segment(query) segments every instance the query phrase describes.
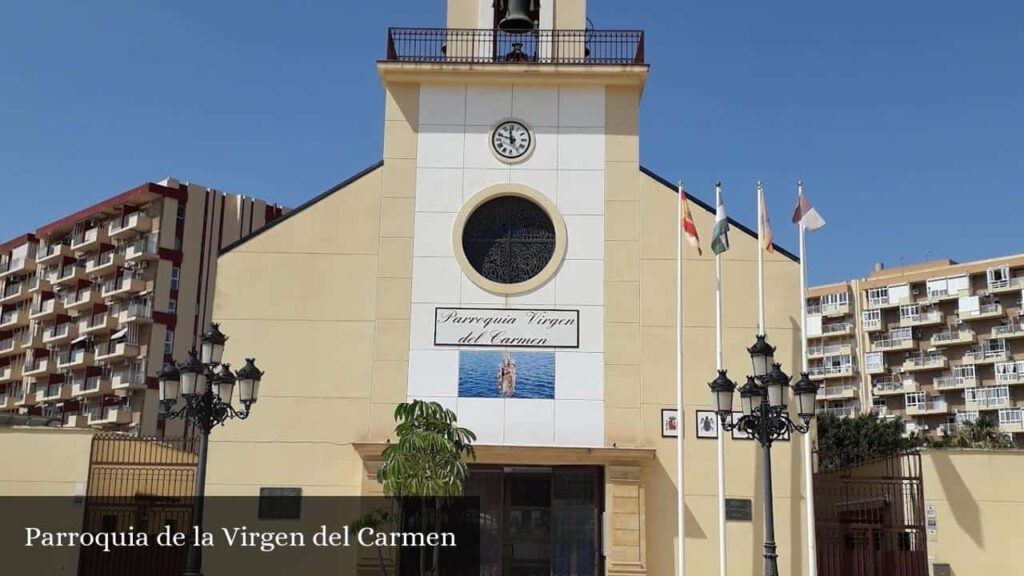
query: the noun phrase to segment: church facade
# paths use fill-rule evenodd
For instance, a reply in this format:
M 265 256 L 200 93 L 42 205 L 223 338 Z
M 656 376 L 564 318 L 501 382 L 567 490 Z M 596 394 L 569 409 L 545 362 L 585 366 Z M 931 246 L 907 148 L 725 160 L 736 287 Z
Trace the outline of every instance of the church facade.
M 299 487 L 304 495 L 376 495 L 382 491 L 374 478 L 384 445 L 394 438 L 394 407 L 410 399 L 434 400 L 457 413 L 459 424 L 477 433 L 477 457 L 467 489 L 498 522 L 488 538 L 490 569 L 503 574 L 672 574 L 676 565 L 677 442 L 684 442 L 686 568 L 692 574 L 717 574 L 719 540 L 716 441 L 698 429 L 700 413 L 712 407 L 707 383 L 715 377 L 714 258 L 682 247 L 682 308 L 677 307 L 677 189 L 640 165 L 639 109 L 648 73 L 642 32 L 588 30 L 585 0 L 544 0 L 522 3 L 533 32 L 514 34 L 500 28 L 507 15 L 490 0 L 449 0 L 447 29 L 393 29 L 378 69 L 386 96 L 383 160 L 221 252 L 213 317 L 233 339 L 226 352 L 254 355 L 270 376 L 257 409 L 245 423 L 220 429 L 212 437 L 208 494 L 256 495 L 261 487 Z M 725 366 L 736 380 L 751 370 L 746 348 L 757 333 L 756 237 L 736 222 L 723 260 Z M 760 455 L 752 440 L 726 438 L 726 496 L 743 510 L 726 524 L 730 574 L 749 574 L 760 568 L 762 529 Z M 783 574 L 807 574 L 801 437 L 774 447 L 776 527 Z M 799 268 L 795 258 L 779 248 L 765 257 L 766 332 L 787 372 L 797 372 L 800 352 Z M 676 322 L 682 323 L 684 412 L 676 418 Z M 697 228 L 709 234 L 715 213 L 701 201 L 711 187 L 690 197 Z

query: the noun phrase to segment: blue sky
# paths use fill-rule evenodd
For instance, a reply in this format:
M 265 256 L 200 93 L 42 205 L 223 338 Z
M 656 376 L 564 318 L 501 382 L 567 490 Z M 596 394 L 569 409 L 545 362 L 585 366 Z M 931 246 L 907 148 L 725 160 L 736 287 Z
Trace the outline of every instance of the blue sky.
M 642 163 L 670 180 L 684 178 L 691 193 L 710 201 L 714 180 L 723 180 L 729 214 L 753 226 L 755 180 L 764 180 L 777 239 L 795 251 L 795 229 L 788 223 L 798 178 L 830 224 L 809 241 L 810 282 L 819 283 L 866 275 L 876 260 L 895 265 L 943 257 L 968 260 L 1024 251 L 1024 173 L 1024 5 L 1006 0 L 967 4 L 944 0 L 835 2 L 739 0 L 711 2 L 633 1 L 590 0 L 590 16 L 597 28 L 644 28 L 648 35 L 647 55 L 652 68 L 641 115 Z M 0 24 L 0 238 L 8 238 L 135 185 L 169 175 L 294 206 L 380 159 L 383 95 L 373 63 L 384 54 L 387 26 L 443 26 L 445 0 L 339 1 L 176 1 L 111 0 L 95 3 L 44 0 L 6 4 Z

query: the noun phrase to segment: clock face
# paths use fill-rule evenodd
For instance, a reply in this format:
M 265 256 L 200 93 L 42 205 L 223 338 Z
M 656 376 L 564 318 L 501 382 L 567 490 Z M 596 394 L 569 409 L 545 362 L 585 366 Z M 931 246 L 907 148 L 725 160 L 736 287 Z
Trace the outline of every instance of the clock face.
M 515 160 L 523 158 L 532 147 L 532 134 L 528 128 L 521 123 L 514 121 L 507 121 L 498 125 L 492 133 L 492 145 L 494 150 L 500 158 L 508 160 Z

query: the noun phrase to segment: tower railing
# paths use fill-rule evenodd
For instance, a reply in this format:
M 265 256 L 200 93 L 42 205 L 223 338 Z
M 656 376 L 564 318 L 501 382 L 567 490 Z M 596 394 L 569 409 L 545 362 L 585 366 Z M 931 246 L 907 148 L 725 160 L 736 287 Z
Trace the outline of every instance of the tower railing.
M 570 64 L 593 65 L 643 65 L 645 57 L 644 32 L 639 30 L 539 30 L 516 34 L 489 29 L 413 28 L 391 28 L 388 32 L 386 61 L 421 63 L 504 64 Z

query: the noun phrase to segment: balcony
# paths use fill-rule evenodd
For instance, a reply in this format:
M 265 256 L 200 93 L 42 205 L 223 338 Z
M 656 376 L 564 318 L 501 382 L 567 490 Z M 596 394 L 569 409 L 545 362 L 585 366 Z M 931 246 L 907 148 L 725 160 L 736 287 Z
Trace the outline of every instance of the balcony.
M 52 325 L 42 331 L 42 343 L 45 345 L 57 345 L 66 343 L 77 337 L 78 333 L 78 328 L 77 324 L 70 321 L 66 321 L 59 324 Z
M 827 346 L 819 345 L 813 345 L 808 347 L 808 358 L 822 358 L 827 355 L 837 355 L 852 354 L 852 346 L 849 344 L 836 344 Z
M 973 398 L 969 397 L 965 400 L 966 410 L 989 410 L 1013 408 L 1013 403 L 1011 399 L 1008 395 L 999 395 L 991 393 L 997 388 L 976 388 L 977 393 Z
M 66 400 L 70 398 L 70 387 L 60 383 L 53 383 L 40 385 L 37 390 L 36 395 L 37 403 L 44 402 L 54 402 Z
M 537 30 L 519 35 L 490 29 L 391 28 L 388 32 L 386 61 L 402 63 L 522 65 L 527 64 L 556 65 L 560 64 L 621 65 L 644 65 L 645 40 L 643 31 L 593 30 Z
M 115 370 L 111 378 L 111 388 L 116 391 L 139 390 L 144 390 L 147 388 L 146 375 L 144 369 L 130 368 L 129 369 Z
M 889 372 L 888 366 L 884 362 L 879 364 L 866 364 L 864 371 L 866 374 L 871 375 L 885 374 Z
M 862 326 L 865 332 L 873 332 L 878 331 L 883 329 L 883 326 L 881 318 L 872 318 L 870 319 L 862 319 Z
M 988 292 L 992 294 L 1012 292 L 1024 289 L 1024 276 L 1021 276 L 999 281 L 991 281 L 988 285 Z
M 992 328 L 991 335 L 992 339 L 1005 339 L 1024 338 L 1024 324 L 1015 323 L 998 326 Z
M 65 285 L 71 285 L 86 279 L 86 274 L 84 266 L 80 266 L 76 263 L 72 263 L 61 267 L 52 278 L 51 282 L 54 287 Z
M 935 310 L 900 317 L 900 327 L 910 327 L 936 325 L 944 323 L 944 315 L 941 311 Z
M 139 232 L 149 232 L 152 228 L 152 221 L 150 217 L 139 212 L 135 212 L 130 214 L 111 220 L 108 226 L 108 234 L 110 239 L 115 240 L 125 238 Z
M 27 383 L 23 383 L 21 389 L 15 397 L 14 403 L 15 407 L 27 407 L 34 406 L 37 402 L 37 395 L 36 391 L 29 391 L 30 385 Z
M 907 403 L 906 408 L 906 414 L 910 416 L 914 416 L 936 414 L 944 414 L 949 413 L 949 408 L 947 403 L 943 400 L 930 400 L 925 402 L 915 403 Z
M 967 321 L 983 320 L 987 319 L 998 318 L 1002 316 L 1004 311 L 1003 306 L 999 303 L 989 303 L 987 304 L 982 304 L 977 311 L 966 311 L 960 310 L 958 316 L 960 320 Z
M 21 370 L 21 363 L 16 363 L 12 362 L 5 366 L 0 366 L 0 384 L 6 384 L 18 380 L 22 377 Z
M 848 336 L 853 334 L 853 325 L 850 323 L 835 323 L 831 324 L 822 325 L 820 334 L 816 335 L 808 335 L 809 338 L 822 338 L 838 336 Z
M 71 248 L 78 255 L 92 251 L 97 250 L 101 244 L 108 243 L 110 239 L 106 226 L 99 226 L 94 228 L 89 229 L 82 233 L 77 235 L 72 239 Z
M 962 363 L 966 365 L 976 365 L 989 364 L 1008 361 L 1012 357 L 1009 351 L 1004 349 L 1000 350 L 987 349 L 980 347 L 974 347 L 962 356 Z
M 874 381 L 873 386 L 873 395 L 878 396 L 902 395 L 908 392 L 914 392 L 918 390 L 917 382 L 912 380 L 902 381 L 895 381 L 891 378 L 879 378 Z
M 101 312 L 92 316 L 85 317 L 79 320 L 79 332 L 80 336 L 94 336 L 109 333 L 116 329 L 118 323 L 117 318 L 105 312 Z
M 0 411 L 6 411 L 15 409 L 17 406 L 16 404 L 17 398 L 14 394 L 9 392 L 8 394 L 4 395 L 0 395 Z
M 36 260 L 38 265 L 43 265 L 50 266 L 59 263 L 62 259 L 73 255 L 70 245 L 66 243 L 60 242 L 61 243 L 50 244 L 42 246 L 37 254 Z
M 1006 433 L 1024 433 L 1024 410 L 1018 409 L 1004 409 L 999 411 L 998 416 L 998 426 L 1000 431 Z
M 27 360 L 22 367 L 22 377 L 39 377 L 49 375 L 55 373 L 55 362 L 52 361 L 49 356 L 46 356 Z
M 57 356 L 57 368 L 60 370 L 73 370 L 88 367 L 93 365 L 97 355 L 92 351 L 84 348 L 79 348 L 74 350 L 61 352 Z
M 42 292 L 47 292 L 52 291 L 52 283 L 49 277 L 41 271 L 36 274 L 30 276 L 27 281 L 28 287 L 28 292 L 31 294 Z
M 102 304 L 104 301 L 98 287 L 85 287 L 72 294 L 69 294 L 65 302 L 65 306 L 68 311 L 76 312 L 88 309 L 97 304 Z
M 107 251 L 96 255 L 86 260 L 85 269 L 86 274 L 91 277 L 97 277 L 104 276 L 115 273 L 119 267 L 124 263 L 125 256 L 112 251 Z
M 951 374 L 947 374 L 933 379 L 932 383 L 935 390 L 943 391 L 972 388 L 977 387 L 978 381 L 976 377 L 956 376 Z
M 948 359 L 942 355 L 928 355 L 928 356 L 908 358 L 903 363 L 903 370 L 908 372 L 929 370 L 944 369 L 948 367 Z
M 870 345 L 870 351 L 875 352 L 907 351 L 915 349 L 916 345 L 914 340 L 909 338 L 905 339 L 890 339 L 883 339 L 872 341 Z
M 810 316 L 823 316 L 827 317 L 834 316 L 844 316 L 850 313 L 850 308 L 849 303 L 843 303 L 829 302 L 829 303 L 814 305 L 809 305 L 807 308 L 807 314 Z
M 133 295 L 146 289 L 146 280 L 132 276 L 121 276 L 114 280 L 109 280 L 102 285 L 102 296 L 105 298 L 118 298 Z
M 8 305 L 29 299 L 31 295 L 27 282 L 23 281 L 4 285 L 2 293 L 0 293 L 0 305 Z
M 35 270 L 37 264 L 34 258 L 18 257 L 0 262 L 0 280 L 9 276 L 17 274 L 25 274 Z
M 840 407 L 831 407 L 820 409 L 818 410 L 818 414 L 830 414 L 842 418 L 848 418 L 856 416 L 858 408 L 855 406 L 842 406 Z
M 18 339 L 13 336 L 9 336 L 0 340 L 0 355 L 14 353 L 17 349 L 18 351 L 19 343 Z
M 132 358 L 139 356 L 139 346 L 136 344 L 130 344 L 122 340 L 104 342 L 96 346 L 95 351 L 95 361 L 107 361 Z
M 976 335 L 974 331 L 969 329 L 961 329 L 957 330 L 948 330 L 931 335 L 930 342 L 931 346 L 935 347 L 952 346 L 972 344 L 976 341 Z
M 79 376 L 72 379 L 71 388 L 71 396 L 77 398 L 95 396 L 103 396 L 108 395 L 112 392 L 111 382 L 107 379 L 101 376 L 95 376 L 83 377 Z
M 26 326 L 29 324 L 29 316 L 26 309 L 16 309 L 3 312 L 0 316 L 0 330 L 6 330 Z
M 900 305 L 909 303 L 909 301 L 892 301 L 889 296 L 882 297 L 868 298 L 867 300 L 866 309 L 871 310 L 879 310 L 889 308 L 894 308 L 900 306 Z
M 109 406 L 100 406 L 90 410 L 88 414 L 88 425 L 92 426 L 103 425 L 116 425 L 127 424 L 132 421 L 132 410 L 128 407 L 117 405 L 111 405 Z
M 159 249 L 156 237 L 141 238 L 131 243 L 126 248 L 124 259 L 128 262 L 136 262 L 144 260 L 154 260 L 159 258 Z
M 65 314 L 66 308 L 63 300 L 55 296 L 41 301 L 32 305 L 29 316 L 30 320 L 41 321 L 53 319 L 60 315 Z
M 84 428 L 88 426 L 88 418 L 87 414 L 75 413 L 63 413 L 63 427 L 68 428 Z
M 152 323 L 152 305 L 148 302 L 132 302 L 122 308 L 118 313 L 118 319 L 121 324 L 136 323 Z
M 836 400 L 857 398 L 858 394 L 858 388 L 853 385 L 844 385 L 842 386 L 831 386 L 823 387 L 818 390 L 817 397 L 820 400 Z

